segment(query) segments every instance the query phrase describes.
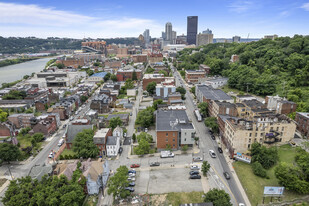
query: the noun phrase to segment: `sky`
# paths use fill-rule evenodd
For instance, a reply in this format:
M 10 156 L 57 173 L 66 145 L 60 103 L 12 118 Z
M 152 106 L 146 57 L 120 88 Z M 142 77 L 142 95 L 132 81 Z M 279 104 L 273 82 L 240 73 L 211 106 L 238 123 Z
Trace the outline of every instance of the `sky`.
M 11 36 L 18 37 L 24 37 L 33 36 L 42 38 L 51 37 L 85 38 L 105 38 L 128 37 L 138 37 L 145 29 L 149 29 L 151 37 L 160 37 L 166 22 L 171 22 L 173 26 L 173 30 L 177 32 L 177 35 L 186 34 L 187 22 L 187 16 L 198 16 L 198 32 L 202 32 L 208 28 L 212 30 L 215 38 L 230 38 L 236 35 L 245 38 L 260 38 L 266 35 L 278 34 L 280 36 L 293 36 L 294 34 L 309 35 L 309 0 L 158 0 L 154 1 L 140 0 L 24 0 L 0 0 L 0 36 L 7 37 Z

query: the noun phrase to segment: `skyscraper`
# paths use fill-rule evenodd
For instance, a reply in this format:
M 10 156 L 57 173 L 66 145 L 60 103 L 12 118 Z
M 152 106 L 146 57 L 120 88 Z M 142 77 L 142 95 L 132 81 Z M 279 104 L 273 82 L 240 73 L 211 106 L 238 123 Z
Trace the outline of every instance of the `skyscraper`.
M 150 34 L 149 29 L 145 29 L 144 33 L 143 34 L 146 47 L 148 44 L 149 46 L 150 40 Z
M 233 36 L 232 38 L 232 42 L 236 42 L 239 43 L 241 38 L 240 36 Z
M 170 43 L 175 44 L 176 44 L 177 32 L 176 31 L 172 31 L 172 42 Z
M 208 29 L 206 30 L 201 33 L 197 34 L 196 45 L 197 46 L 206 45 L 212 43 L 213 43 L 213 35 L 211 30 Z
M 169 22 L 167 22 L 165 26 L 165 31 L 166 41 L 170 41 L 168 42 L 172 43 L 172 24 Z
M 198 27 L 198 16 L 188 16 L 187 19 L 187 42 L 189 45 L 192 44 L 196 44 L 196 38 Z

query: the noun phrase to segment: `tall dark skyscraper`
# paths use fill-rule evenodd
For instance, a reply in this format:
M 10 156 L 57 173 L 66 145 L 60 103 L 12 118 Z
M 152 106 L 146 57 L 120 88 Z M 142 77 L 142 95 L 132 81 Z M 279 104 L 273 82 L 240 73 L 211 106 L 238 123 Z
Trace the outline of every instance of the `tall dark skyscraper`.
M 196 44 L 196 38 L 198 27 L 198 16 L 188 16 L 187 19 L 187 42 L 189 45 L 192 44 Z

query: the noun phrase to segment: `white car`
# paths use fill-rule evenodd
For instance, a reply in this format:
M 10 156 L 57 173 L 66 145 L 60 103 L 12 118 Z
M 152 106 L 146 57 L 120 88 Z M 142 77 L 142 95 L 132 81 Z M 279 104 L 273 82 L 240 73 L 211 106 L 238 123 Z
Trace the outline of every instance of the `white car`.
M 126 180 L 131 181 L 135 181 L 135 178 L 133 177 L 128 177 L 128 179 Z
M 52 151 L 48 156 L 49 158 L 53 158 L 54 156 Z
M 137 175 L 134 173 L 128 173 L 129 177 L 135 177 Z
M 209 153 L 212 158 L 216 158 L 216 155 L 214 151 L 213 150 L 209 150 Z
M 198 165 L 191 165 L 190 169 L 193 170 L 199 170 L 200 169 Z

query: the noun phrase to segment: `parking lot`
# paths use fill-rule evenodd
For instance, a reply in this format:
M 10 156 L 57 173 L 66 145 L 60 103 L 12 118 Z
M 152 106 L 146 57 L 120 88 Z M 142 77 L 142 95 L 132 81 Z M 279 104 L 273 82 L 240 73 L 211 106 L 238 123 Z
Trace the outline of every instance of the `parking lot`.
M 159 167 L 142 170 L 137 172 L 136 180 L 135 193 L 139 194 L 140 193 L 159 194 L 163 193 L 176 192 L 184 192 L 199 191 L 203 191 L 201 179 L 196 179 L 190 180 L 189 177 L 190 168 L 165 168 L 163 169 Z

